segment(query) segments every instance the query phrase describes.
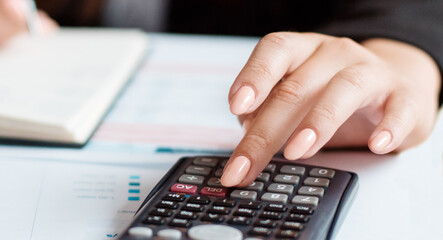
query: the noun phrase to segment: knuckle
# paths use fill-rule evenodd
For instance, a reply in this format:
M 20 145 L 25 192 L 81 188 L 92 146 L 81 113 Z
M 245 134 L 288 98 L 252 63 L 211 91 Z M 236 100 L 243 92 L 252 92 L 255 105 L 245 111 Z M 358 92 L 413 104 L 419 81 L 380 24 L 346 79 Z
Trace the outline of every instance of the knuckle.
M 290 41 L 290 34 L 287 32 L 273 32 L 275 33 L 270 33 L 266 35 L 260 40 L 262 44 L 263 43 L 270 44 L 275 46 L 278 47 L 283 47 L 288 46 L 288 45 Z
M 294 105 L 298 105 L 299 104 L 305 99 L 305 95 L 306 95 L 304 87 L 299 82 L 295 81 L 283 81 L 274 89 L 272 98 L 280 101 Z
M 341 81 L 346 84 L 353 89 L 359 91 L 364 89 L 366 83 L 364 75 L 362 72 L 355 69 L 352 70 L 348 69 L 349 70 L 344 70 L 338 73 L 336 77 L 337 78 Z
M 258 78 L 258 79 L 262 79 L 265 81 L 271 81 L 272 79 L 272 73 L 268 66 L 264 63 L 258 61 L 254 61 L 256 62 L 252 63 L 248 66 L 248 70 L 254 73 Z
M 339 49 L 342 51 L 351 51 L 356 49 L 359 45 L 358 43 L 351 39 L 346 37 L 341 37 L 339 38 L 334 38 L 336 39 L 332 40 L 332 44 L 333 44 L 335 48 Z
M 250 132 L 246 134 L 243 140 L 244 143 L 248 143 L 246 147 L 249 151 L 254 151 L 262 149 L 269 149 L 272 145 L 273 142 L 271 137 L 269 136 L 265 133 L 261 131 L 253 131 L 255 132 Z
M 336 111 L 334 107 L 330 105 L 324 105 L 316 104 L 311 110 L 313 115 L 316 116 L 317 119 L 316 120 L 317 122 L 321 122 L 321 124 L 324 124 L 328 122 L 332 124 L 330 125 L 334 125 L 337 121 L 337 115 Z

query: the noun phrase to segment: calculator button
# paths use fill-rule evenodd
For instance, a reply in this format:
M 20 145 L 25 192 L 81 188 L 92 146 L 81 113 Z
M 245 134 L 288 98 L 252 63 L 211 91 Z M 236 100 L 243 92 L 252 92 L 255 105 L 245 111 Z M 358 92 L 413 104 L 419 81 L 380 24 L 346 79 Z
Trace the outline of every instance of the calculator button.
M 163 197 L 163 200 L 168 200 L 172 201 L 181 202 L 185 200 L 186 198 L 183 194 L 173 193 L 169 193 Z
M 177 183 L 173 185 L 170 190 L 172 192 L 180 193 L 184 193 L 193 194 L 197 192 L 198 187 L 194 185 L 190 185 L 186 184 Z
M 219 160 L 215 158 L 199 157 L 198 157 L 193 160 L 193 164 L 201 166 L 214 167 L 216 166 Z
M 197 212 L 202 212 L 204 210 L 204 206 L 200 204 L 190 203 L 188 203 L 181 209 L 185 210 Z
M 300 175 L 304 175 L 305 171 L 305 168 L 303 167 L 293 166 L 289 165 L 285 165 L 281 167 L 280 172 L 281 173 L 285 174 Z
M 310 172 L 309 175 L 313 177 L 318 177 L 333 178 L 335 174 L 335 172 L 334 170 L 326 169 L 317 168 L 313 168 Z
M 234 207 L 236 203 L 234 200 L 226 199 L 222 199 L 220 200 L 216 200 L 214 203 L 214 205 L 219 206 Z
M 207 224 L 203 225 L 199 225 L 191 228 L 188 232 L 189 237 L 194 240 L 207 240 L 220 239 L 220 235 L 224 237 L 224 239 L 237 240 L 242 240 L 243 238 L 243 233 L 239 230 L 235 228 L 229 226 L 223 225 L 218 225 Z
M 198 216 L 199 215 L 195 213 L 190 211 L 181 211 L 174 217 L 184 219 L 196 219 Z
M 322 197 L 324 194 L 324 190 L 323 188 L 315 187 L 311 187 L 303 186 L 298 190 L 298 194 L 303 195 L 308 195 Z
M 265 208 L 265 210 L 270 211 L 280 212 L 284 212 L 287 211 L 287 207 L 283 204 L 279 204 L 272 203 L 268 204 Z
M 128 232 L 130 236 L 137 237 L 151 238 L 153 236 L 153 232 L 152 229 L 145 227 L 131 227 Z
M 294 188 L 293 185 L 284 184 L 274 183 L 272 184 L 270 184 L 267 189 L 269 192 L 284 193 L 291 195 L 293 191 Z
M 221 206 L 214 206 L 208 210 L 208 213 L 221 214 L 225 214 L 223 215 L 229 214 L 230 210 L 230 208 Z
M 251 222 L 250 218 L 242 216 L 236 216 L 232 217 L 228 222 L 231 224 L 240 225 L 249 225 Z
M 302 222 L 308 222 L 309 220 L 309 216 L 302 214 L 298 214 L 293 213 L 289 214 L 287 218 L 285 219 L 289 221 Z
M 176 240 L 180 240 L 182 238 L 182 234 L 181 231 L 174 229 L 161 229 L 157 234 L 157 236 L 161 239 Z
M 191 222 L 189 220 L 183 219 L 173 218 L 175 219 L 172 219 L 169 223 L 170 226 L 181 227 L 185 228 L 189 228 L 191 226 Z
M 249 232 L 249 234 L 253 235 L 268 236 L 272 233 L 271 229 L 266 228 L 262 227 L 253 227 Z
M 295 204 L 301 204 L 306 205 L 317 206 L 319 201 L 320 200 L 316 197 L 308 196 L 297 195 L 292 199 L 292 203 Z
M 256 201 L 242 201 L 244 202 L 240 202 L 239 207 L 242 208 L 246 208 L 253 209 L 257 210 L 261 208 L 261 206 L 260 202 Z
M 291 213 L 300 214 L 307 214 L 312 215 L 314 211 L 314 208 L 309 206 L 302 206 L 298 205 L 300 206 L 295 206 L 291 211 Z
M 241 188 L 245 190 L 262 191 L 264 187 L 264 183 L 262 182 L 255 181 L 249 185 L 247 187 Z
M 190 198 L 189 196 L 188 203 L 190 203 L 205 204 L 205 205 L 210 203 L 210 199 L 208 197 L 202 196 L 191 196 Z
M 268 164 L 263 171 L 264 172 L 274 173 L 276 168 L 276 165 L 274 164 Z
M 160 201 L 156 206 L 156 207 L 160 208 L 177 209 L 179 205 L 177 202 L 170 201 L 164 200 Z
M 267 211 L 263 211 L 261 215 L 260 214 L 260 218 L 267 219 L 273 219 L 278 220 L 282 218 L 282 214 L 278 212 Z
M 270 177 L 270 175 L 271 174 L 262 172 L 257 176 L 256 181 L 260 181 L 265 182 L 269 181 Z
M 279 174 L 274 177 L 274 182 L 281 183 L 285 183 L 289 184 L 296 185 L 299 183 L 300 177 L 295 175 L 291 175 Z
M 221 168 L 220 168 L 216 170 L 214 174 L 215 177 L 221 177 L 223 173 L 223 169 Z
M 220 178 L 216 177 L 212 177 L 214 178 L 210 178 L 207 183 L 208 186 L 213 187 L 223 187 L 220 181 Z
M 227 190 L 228 189 L 222 188 L 208 187 L 204 187 L 200 192 L 200 194 L 209 196 L 218 197 L 224 198 L 226 196 Z
M 277 225 L 277 221 L 272 220 L 268 219 L 264 220 L 262 219 L 257 220 L 254 224 L 256 226 L 271 228 L 275 228 Z
M 294 239 L 298 237 L 299 236 L 299 232 L 290 230 L 282 230 L 278 232 L 276 236 L 280 238 L 289 238 Z
M 162 216 L 167 217 L 172 216 L 173 211 L 163 208 L 157 208 L 150 212 L 150 215 L 158 216 Z
M 144 224 L 149 224 L 160 225 L 164 225 L 166 221 L 165 218 L 164 218 L 157 216 L 149 216 L 141 222 Z
M 222 161 L 220 165 L 223 169 L 226 165 L 228 161 L 228 159 L 226 159 Z
M 209 175 L 212 169 L 208 167 L 198 166 L 197 166 L 192 165 L 188 167 L 185 172 L 188 174 L 194 174 L 198 175 L 207 176 Z
M 230 197 L 232 198 L 241 199 L 252 200 L 252 201 L 256 200 L 257 196 L 257 192 L 253 191 L 241 190 L 235 190 L 231 193 Z
M 204 177 L 195 175 L 183 174 L 179 179 L 178 181 L 181 183 L 195 184 L 200 185 L 203 183 L 204 179 Z
M 269 201 L 276 202 L 286 203 L 288 199 L 288 195 L 284 194 L 272 193 L 264 193 L 261 198 L 261 200 L 265 201 Z
M 301 231 L 303 229 L 303 225 L 301 223 L 297 222 L 290 222 L 287 221 L 283 222 L 280 228 L 283 229 L 288 229 L 292 230 Z
M 312 178 L 314 177 L 309 177 L 304 180 L 304 184 L 310 186 L 324 187 L 328 187 L 330 182 L 330 180 L 322 178 L 316 178 L 318 177 Z
M 206 215 L 201 218 L 202 221 L 214 222 L 219 223 L 224 221 L 224 219 L 223 215 L 217 214 L 212 214 L 210 213 Z
M 238 208 L 237 211 L 234 212 L 234 215 L 239 216 L 251 217 L 255 216 L 256 212 L 254 210 L 245 208 Z

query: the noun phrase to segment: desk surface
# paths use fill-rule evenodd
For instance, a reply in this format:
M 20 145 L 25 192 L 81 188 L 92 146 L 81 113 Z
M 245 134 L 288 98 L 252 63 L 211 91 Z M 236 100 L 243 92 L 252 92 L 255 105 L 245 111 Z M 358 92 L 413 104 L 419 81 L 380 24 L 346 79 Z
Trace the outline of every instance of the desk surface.
M 241 131 L 234 116 L 229 113 L 226 99 L 229 86 L 247 59 L 258 39 L 245 38 L 174 35 L 153 35 L 153 50 L 130 84 L 106 118 L 88 145 L 82 149 L 59 149 L 14 146 L 0 146 L 0 227 L 3 237 L 10 239 L 114 239 L 129 222 L 138 206 L 157 181 L 180 156 L 229 152 L 241 138 Z M 417 147 L 396 155 L 377 156 L 368 152 L 322 152 L 313 158 L 302 162 L 354 171 L 360 175 L 360 188 L 354 203 L 336 239 L 440 239 L 443 233 L 440 220 L 443 215 L 443 180 L 442 155 L 443 117 L 439 122 L 429 140 Z

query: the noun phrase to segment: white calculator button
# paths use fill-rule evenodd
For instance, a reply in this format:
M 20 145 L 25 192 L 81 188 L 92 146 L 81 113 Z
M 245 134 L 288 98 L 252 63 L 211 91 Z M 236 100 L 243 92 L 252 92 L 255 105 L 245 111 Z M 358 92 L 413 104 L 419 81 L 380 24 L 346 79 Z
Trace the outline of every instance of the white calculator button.
M 134 228 L 130 228 L 128 232 L 130 236 L 137 237 L 144 237 L 149 238 L 153 236 L 153 232 L 152 229 L 145 227 L 132 227 Z
M 182 234 L 181 231 L 174 229 L 163 229 L 158 232 L 157 235 L 159 239 L 176 240 L 176 239 L 178 240 L 182 238 Z
M 189 237 L 194 240 L 223 240 L 227 239 L 234 240 L 242 240 L 243 236 L 241 231 L 235 228 L 223 225 L 200 225 L 198 226 L 192 227 L 188 232 Z

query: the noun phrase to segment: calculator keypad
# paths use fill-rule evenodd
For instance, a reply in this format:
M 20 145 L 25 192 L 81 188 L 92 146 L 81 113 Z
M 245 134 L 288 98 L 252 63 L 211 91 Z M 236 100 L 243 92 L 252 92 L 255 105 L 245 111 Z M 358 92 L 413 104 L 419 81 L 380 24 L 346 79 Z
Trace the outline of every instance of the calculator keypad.
M 224 227 L 212 228 L 216 231 L 224 230 L 238 236 L 236 229 L 240 229 L 242 235 L 237 239 L 250 238 L 276 238 L 295 239 L 301 235 L 315 213 L 316 208 L 321 205 L 322 199 L 328 192 L 328 188 L 334 179 L 336 172 L 330 169 L 313 168 L 278 162 L 268 164 L 252 184 L 242 188 L 224 188 L 219 181 L 228 159 L 221 159 L 217 157 L 199 157 L 193 159 L 182 171 L 176 174 L 178 178 L 168 188 L 169 192 L 165 193 L 162 198 L 154 203 L 141 222 L 142 226 L 134 226 L 128 233 L 133 236 L 144 235 L 157 236 L 170 239 L 193 239 L 193 234 L 209 231 L 205 224 L 213 224 Z

